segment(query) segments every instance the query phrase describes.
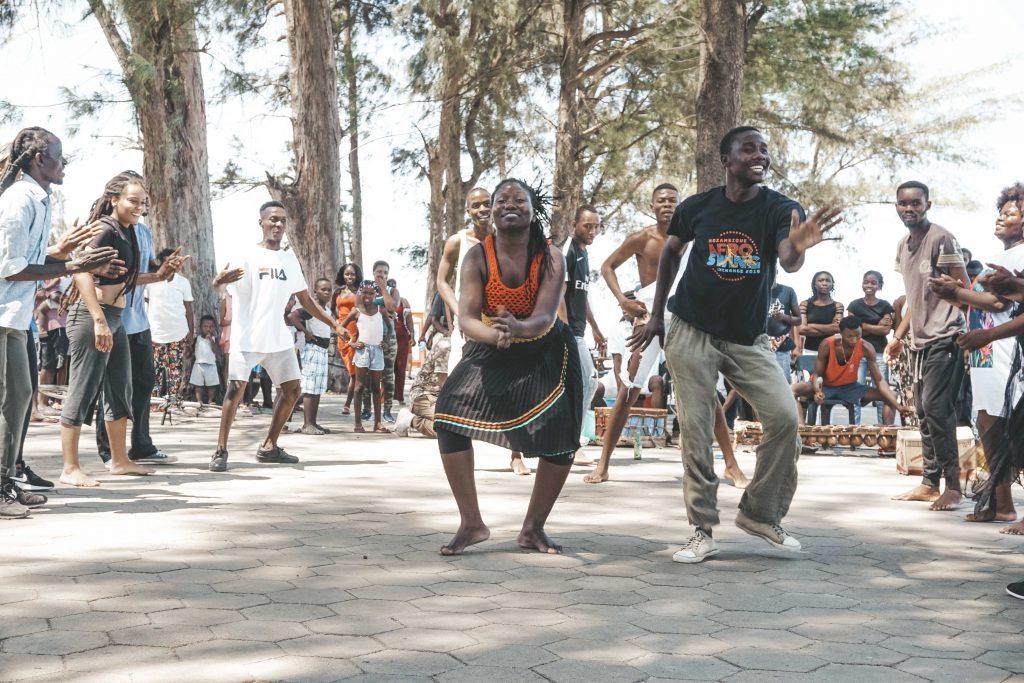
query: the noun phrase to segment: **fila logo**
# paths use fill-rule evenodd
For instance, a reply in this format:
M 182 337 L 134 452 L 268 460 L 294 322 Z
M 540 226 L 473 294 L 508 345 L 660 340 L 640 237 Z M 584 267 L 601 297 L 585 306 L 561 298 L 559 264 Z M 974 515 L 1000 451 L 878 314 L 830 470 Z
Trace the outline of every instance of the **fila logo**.
M 265 277 L 282 281 L 287 281 L 287 276 L 284 269 L 271 268 L 267 268 L 259 268 L 259 274 L 258 279 L 262 280 Z

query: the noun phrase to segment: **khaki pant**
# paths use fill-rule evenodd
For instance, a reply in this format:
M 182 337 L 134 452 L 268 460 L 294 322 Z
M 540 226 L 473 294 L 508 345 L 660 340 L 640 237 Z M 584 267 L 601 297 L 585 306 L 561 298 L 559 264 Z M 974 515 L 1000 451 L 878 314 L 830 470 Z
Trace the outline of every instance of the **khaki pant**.
M 676 404 L 680 421 L 684 496 L 689 522 L 696 527 L 709 529 L 719 523 L 717 500 L 718 480 L 714 471 L 713 441 L 715 388 L 719 371 L 733 384 L 741 396 L 751 404 L 763 426 L 763 440 L 758 448 L 755 473 L 738 506 L 749 518 L 766 523 L 779 523 L 787 513 L 797 485 L 796 463 L 800 450 L 797 417 L 791 391 L 769 346 L 767 336 L 762 334 L 751 347 L 732 343 L 699 330 L 673 315 L 667 331 L 665 350 L 667 364 L 675 383 Z
M 413 396 L 411 402 L 411 411 L 413 415 L 411 423 L 411 427 L 429 438 L 436 438 L 436 433 L 433 425 L 437 396 L 433 394 L 421 393 Z

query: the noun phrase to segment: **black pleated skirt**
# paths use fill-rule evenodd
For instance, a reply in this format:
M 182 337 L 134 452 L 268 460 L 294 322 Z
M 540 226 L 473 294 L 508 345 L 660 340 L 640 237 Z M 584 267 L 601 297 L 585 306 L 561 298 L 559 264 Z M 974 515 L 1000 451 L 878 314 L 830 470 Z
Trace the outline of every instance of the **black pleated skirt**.
M 435 427 L 532 456 L 556 457 L 573 454 L 579 447 L 582 419 L 582 376 L 575 338 L 567 326 L 557 319 L 555 325 L 540 339 L 513 344 L 506 350 L 467 340 L 462 359 L 449 375 L 438 396 L 435 411 Z

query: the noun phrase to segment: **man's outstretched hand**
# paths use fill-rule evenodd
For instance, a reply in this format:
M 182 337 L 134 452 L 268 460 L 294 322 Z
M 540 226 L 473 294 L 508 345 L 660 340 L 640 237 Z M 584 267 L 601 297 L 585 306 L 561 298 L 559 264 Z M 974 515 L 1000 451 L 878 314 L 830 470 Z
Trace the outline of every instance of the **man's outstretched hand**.
M 646 323 L 639 325 L 635 327 L 633 333 L 626 339 L 626 343 L 631 351 L 644 350 L 657 338 L 662 348 L 664 348 L 664 339 L 665 331 L 663 317 L 651 315 Z
M 794 209 L 791 214 L 791 224 L 788 239 L 798 253 L 802 253 L 823 241 L 825 233 L 837 226 L 843 220 L 840 209 L 829 207 L 823 207 L 810 215 L 801 223 L 798 211 Z

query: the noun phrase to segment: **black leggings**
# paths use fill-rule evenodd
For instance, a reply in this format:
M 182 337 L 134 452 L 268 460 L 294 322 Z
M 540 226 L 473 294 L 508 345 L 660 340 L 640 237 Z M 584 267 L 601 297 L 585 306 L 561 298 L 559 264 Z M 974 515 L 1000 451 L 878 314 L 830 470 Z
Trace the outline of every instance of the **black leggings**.
M 472 446 L 472 441 L 469 437 L 450 431 L 443 425 L 434 423 L 440 454 L 445 455 L 470 450 Z M 567 454 L 543 455 L 538 456 L 552 464 L 562 466 L 571 466 L 574 459 L 574 453 Z

